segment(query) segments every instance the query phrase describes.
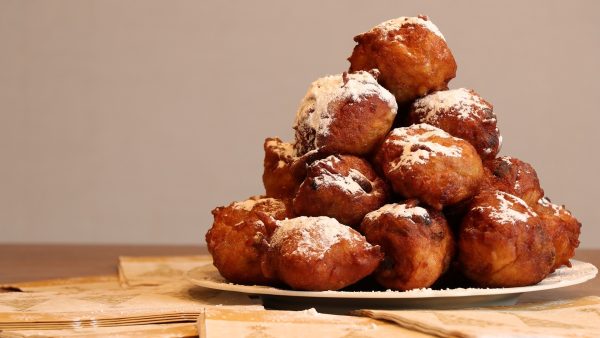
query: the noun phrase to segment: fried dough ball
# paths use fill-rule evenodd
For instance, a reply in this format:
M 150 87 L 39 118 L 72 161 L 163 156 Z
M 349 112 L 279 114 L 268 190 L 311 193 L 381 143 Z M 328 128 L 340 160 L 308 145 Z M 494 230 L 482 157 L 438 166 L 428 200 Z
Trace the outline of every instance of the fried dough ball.
M 417 17 L 402 17 L 384 22 L 376 26 L 369 31 L 353 38 L 357 43 L 349 59 L 350 65 L 350 71 L 377 69 L 382 73 L 378 81 L 394 94 L 399 105 L 404 105 L 413 101 L 417 98 L 434 91 L 447 89 L 448 82 L 455 77 L 457 66 L 453 56 L 443 36 L 436 26 L 425 16 Z
M 307 154 L 297 158 L 292 144 L 283 142 L 278 138 L 267 138 L 264 143 L 264 149 L 265 153 L 264 162 L 264 169 L 262 177 L 267 196 L 277 198 L 293 198 L 298 188 L 306 175 L 306 164 L 314 158 L 311 157 L 319 155 L 315 153 Z
M 466 140 L 473 145 L 482 159 L 490 159 L 495 157 L 500 148 L 502 138 L 496 125 L 497 121 L 496 116 L 493 111 L 493 106 L 472 90 L 462 88 L 458 89 L 435 92 L 417 100 L 413 103 L 409 115 L 409 124 L 426 123 L 441 129 L 456 137 Z
M 540 219 L 532 209 L 521 199 L 513 195 L 500 191 L 484 190 L 474 198 L 471 208 L 464 218 L 460 228 L 458 244 L 458 260 L 464 275 L 482 287 L 511 287 L 532 285 L 538 283 L 549 274 L 554 264 L 555 250 L 553 244 Z
M 556 253 L 555 263 L 552 269 L 553 271 L 563 265 L 571 267 L 569 259 L 573 257 L 576 249 L 579 245 L 579 239 L 581 224 L 565 207 L 551 203 L 549 199 L 545 197 L 532 207 L 540 217 L 547 232 L 552 240 Z
M 327 216 L 335 218 L 343 224 L 355 227 L 359 225 L 365 214 L 378 208 L 385 204 L 387 197 L 387 190 L 386 183 L 378 177 L 367 161 L 361 158 L 349 155 L 331 155 L 324 159 L 313 162 L 308 168 L 306 178 L 299 188 L 296 196 L 293 201 L 294 210 L 297 215 L 314 216 Z
M 302 217 L 277 221 L 277 227 L 271 238 L 267 259 L 263 265 L 265 275 L 282 281 L 295 290 L 311 290 L 315 291 L 332 290 L 338 290 L 354 283 L 371 274 L 377 267 L 383 255 L 379 247 L 369 244 L 361 234 L 351 228 L 340 223 L 335 219 L 327 217 Z
M 369 153 L 381 142 L 392 126 L 397 110 L 397 105 L 393 95 L 379 84 L 371 73 L 362 71 L 350 74 L 346 73 L 323 77 L 312 83 L 303 99 L 297 112 L 294 125 L 295 133 L 295 147 L 298 154 L 302 155 L 312 150 L 316 150 L 329 154 L 340 153 L 358 155 L 364 155 Z
M 211 228 L 206 235 L 207 247 L 213 258 L 213 263 L 223 277 L 231 282 L 243 284 L 268 284 L 275 281 L 271 278 L 264 276 L 261 269 L 261 263 L 266 250 L 266 242 L 274 230 L 273 224 L 265 224 L 260 218 L 260 214 L 263 213 L 276 219 L 283 219 L 292 216 L 291 209 L 285 201 L 269 198 L 263 198 L 256 196 L 244 201 L 232 203 L 225 207 L 218 207 L 213 210 L 214 222 Z
M 493 188 L 516 196 L 525 201 L 528 205 L 533 206 L 544 196 L 544 192 L 540 185 L 538 177 L 534 168 L 529 164 L 513 157 L 503 156 L 493 160 L 487 161 L 483 164 L 490 170 L 486 170 L 486 184 Z
M 415 198 L 440 211 L 444 206 L 459 203 L 475 194 L 483 178 L 483 168 L 481 160 L 473 146 L 466 141 L 454 137 L 440 129 L 426 124 L 418 124 L 407 127 L 397 128 L 390 132 L 375 157 L 375 161 L 396 192 L 407 198 Z
M 388 204 L 377 210 L 366 215 L 361 225 L 361 230 L 370 243 L 380 245 L 385 255 L 384 259 L 375 273 L 376 280 L 385 287 L 398 290 L 408 290 L 418 288 L 425 288 L 431 286 L 448 268 L 454 252 L 454 242 L 452 234 L 445 219 L 440 212 L 417 206 L 417 202 L 413 200 L 402 204 Z

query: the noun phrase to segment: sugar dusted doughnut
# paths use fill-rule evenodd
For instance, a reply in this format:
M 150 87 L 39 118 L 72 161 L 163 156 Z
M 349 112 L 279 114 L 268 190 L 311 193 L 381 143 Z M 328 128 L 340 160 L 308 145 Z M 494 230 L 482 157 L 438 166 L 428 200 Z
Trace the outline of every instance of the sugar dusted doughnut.
M 265 275 L 282 281 L 292 288 L 298 290 L 338 290 L 354 283 L 372 273 L 377 267 L 382 257 L 379 246 L 370 245 L 360 233 L 332 218 L 326 217 L 302 217 L 277 221 L 277 227 L 271 238 L 267 259 L 263 265 Z
M 407 198 L 415 198 L 440 211 L 444 206 L 458 203 L 474 195 L 479 187 L 480 183 L 483 178 L 483 168 L 481 160 L 473 146 L 466 141 L 454 137 L 440 129 L 426 124 L 419 124 L 392 130 L 376 154 L 375 161 L 378 165 L 397 193 Z
M 294 125 L 295 133 L 295 147 L 298 155 L 302 155 L 312 150 L 316 150 L 330 154 L 339 153 L 343 154 L 364 155 L 370 153 L 377 144 L 381 142 L 392 126 L 397 110 L 397 105 L 393 95 L 378 84 L 372 73 L 359 71 L 355 73 L 347 73 L 323 77 L 313 82 L 310 86 L 298 109 Z
M 261 214 L 267 215 L 275 219 L 284 219 L 293 215 L 286 202 L 272 198 L 264 198 L 256 196 L 243 201 L 235 202 L 225 207 L 218 207 L 213 210 L 214 222 L 206 235 L 207 247 L 213 258 L 213 263 L 223 277 L 231 282 L 245 284 L 268 284 L 275 281 L 263 275 L 261 265 L 262 260 L 266 251 L 266 242 L 274 230 L 273 224 L 264 223 L 260 218 Z
M 563 265 L 571 267 L 569 259 L 573 257 L 576 249 L 579 245 L 579 239 L 581 224 L 564 206 L 560 206 L 552 203 L 548 198 L 544 197 L 537 202 L 533 207 L 535 211 L 540 217 L 544 227 L 552 240 L 556 253 L 555 263 L 552 270 L 556 269 Z
M 475 91 L 463 88 L 458 89 L 435 92 L 417 100 L 413 103 L 409 115 L 410 124 L 426 123 L 441 129 L 456 137 L 464 139 L 473 145 L 482 159 L 494 158 L 500 149 L 502 139 L 499 130 L 496 125 L 497 121 L 492 105 L 478 95 Z
M 310 156 L 297 157 L 293 145 L 289 143 L 283 142 L 278 138 L 267 138 L 264 143 L 264 150 L 265 154 L 264 158 L 263 175 L 262 177 L 267 196 L 277 198 L 293 198 L 299 186 L 303 180 L 306 174 L 306 162 Z
M 545 229 L 540 218 L 523 200 L 513 195 L 500 191 L 484 190 L 474 198 L 472 205 L 462 222 L 459 234 L 458 247 L 458 260 L 464 275 L 481 286 L 490 287 L 512 287 L 536 284 L 549 274 L 554 264 L 555 250 L 551 239 Z
M 376 280 L 385 287 L 397 290 L 406 290 L 430 287 L 448 268 L 454 252 L 454 240 L 448 224 L 440 212 L 418 206 L 415 200 L 403 203 L 388 204 L 366 215 L 361 225 L 361 229 L 370 243 L 380 245 L 385 256 L 383 261 L 375 273 Z
M 293 201 L 294 210 L 297 215 L 316 216 L 327 216 L 335 218 L 340 222 L 354 227 L 359 225 L 365 214 L 382 206 L 386 201 L 388 195 L 386 183 L 378 176 L 367 161 L 359 157 L 348 155 L 331 155 L 324 159 L 313 162 L 308 168 L 306 178 L 301 185 Z
M 384 22 L 376 26 L 367 32 L 359 35 L 354 38 L 357 43 L 349 59 L 351 71 L 377 69 L 381 72 L 379 82 L 394 94 L 399 105 L 405 105 L 422 96 L 434 91 L 447 89 L 448 82 L 455 77 L 457 66 L 452 54 L 446 43 L 445 39 L 437 27 L 425 16 L 417 17 L 402 17 Z
M 533 206 L 544 196 L 544 192 L 540 185 L 536 171 L 530 164 L 513 157 L 503 156 L 483 163 L 487 169 L 485 175 L 485 185 L 491 186 L 491 188 L 506 192 L 516 196 L 525 201 L 528 205 Z

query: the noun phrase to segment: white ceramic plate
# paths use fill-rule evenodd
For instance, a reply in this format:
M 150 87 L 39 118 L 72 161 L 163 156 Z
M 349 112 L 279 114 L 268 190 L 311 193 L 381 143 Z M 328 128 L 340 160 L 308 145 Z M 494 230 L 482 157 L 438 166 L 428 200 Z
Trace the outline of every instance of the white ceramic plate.
M 492 305 L 507 305 L 514 304 L 519 295 L 526 292 L 538 291 L 565 287 L 582 283 L 595 277 L 598 271 L 596 267 L 589 263 L 575 260 L 571 260 L 572 264 L 571 268 L 564 267 L 560 268 L 536 285 L 522 287 L 504 288 L 462 288 L 435 290 L 431 289 L 419 289 L 407 291 L 297 291 L 266 286 L 250 285 L 241 285 L 227 282 L 211 263 L 188 271 L 187 278 L 196 285 L 212 289 L 243 293 L 251 295 L 259 295 L 268 303 L 278 308 L 306 308 L 306 305 L 315 305 L 310 307 L 335 307 L 350 308 L 378 307 L 382 308 L 411 307 L 429 307 L 433 306 L 438 308 Z

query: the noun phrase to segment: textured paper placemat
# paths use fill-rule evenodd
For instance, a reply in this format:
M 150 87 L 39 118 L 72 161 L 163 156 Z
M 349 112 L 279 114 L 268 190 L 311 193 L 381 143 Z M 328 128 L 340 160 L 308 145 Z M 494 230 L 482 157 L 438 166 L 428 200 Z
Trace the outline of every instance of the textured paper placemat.
M 90 290 L 96 290 L 100 289 L 104 290 L 111 289 L 121 289 L 118 277 L 115 275 L 101 275 L 99 276 L 92 276 L 56 279 L 37 281 L 15 283 L 0 285 L 0 289 L 10 292 L 18 291 L 27 292 L 35 292 L 61 290 L 74 292 Z
M 105 276 L 85 277 L 18 283 L 3 286 L 8 292 L 0 293 L 0 329 L 6 330 L 45 329 L 57 330 L 102 327 L 116 327 L 147 324 L 185 322 L 195 322 L 199 314 L 207 307 L 233 307 L 263 309 L 259 299 L 252 299 L 242 294 L 232 294 L 220 291 L 200 288 L 185 280 L 184 273 L 188 270 L 199 265 L 211 263 L 210 256 L 168 256 L 166 257 L 121 257 L 119 261 L 119 276 Z
M 0 286 L 6 292 L 0 293 L 0 328 L 2 337 L 15 336 L 50 336 L 91 337 L 111 335 L 128 336 L 156 336 L 163 337 L 197 335 L 195 321 L 204 309 L 214 307 L 226 308 L 230 307 L 255 309 L 263 309 L 259 299 L 252 299 L 242 294 L 232 294 L 220 291 L 200 288 L 185 280 L 184 274 L 187 270 L 202 264 L 211 264 L 210 256 L 175 256 L 173 257 L 121 257 L 119 261 L 119 275 L 84 277 L 17 283 Z
M 178 280 L 184 279 L 187 271 L 204 264 L 212 264 L 212 257 L 208 255 L 198 255 L 196 256 L 157 256 L 137 257 L 119 256 L 119 280 L 124 287 L 136 286 L 158 285 Z
M 158 286 L 103 290 L 103 289 L 76 290 L 70 289 L 56 289 L 51 291 L 29 292 L 13 292 L 0 294 L 0 329 L 22 327 L 42 328 L 44 327 L 53 328 L 59 325 L 70 327 L 90 327 L 94 325 L 102 326 L 134 323 L 159 323 L 186 320 L 195 320 L 196 316 L 206 307 L 219 306 L 248 306 L 261 309 L 260 301 L 241 294 L 233 294 L 197 287 L 187 281 L 179 281 Z
M 289 311 L 234 309 L 220 309 L 212 308 L 205 310 L 198 320 L 198 331 L 201 338 L 220 338 L 224 337 L 233 338 L 267 338 L 276 337 L 297 338 L 316 337 L 339 338 L 378 338 L 397 337 L 422 338 L 431 336 L 408 330 L 393 324 L 368 318 L 348 316 L 332 315 L 317 313 L 314 309 L 302 311 Z
M 585 297 L 579 299 L 501 307 L 497 307 L 457 310 L 358 310 L 356 314 L 394 322 L 403 327 L 442 337 L 600 337 L 600 297 Z
M 143 325 L 97 328 L 85 328 L 54 330 L 13 330 L 0 332 L 0 338 L 26 338 L 64 337 L 77 338 L 75 337 L 96 338 L 111 336 L 114 337 L 153 337 L 160 338 L 183 337 L 195 337 L 198 335 L 196 323 L 176 323 L 178 324 Z

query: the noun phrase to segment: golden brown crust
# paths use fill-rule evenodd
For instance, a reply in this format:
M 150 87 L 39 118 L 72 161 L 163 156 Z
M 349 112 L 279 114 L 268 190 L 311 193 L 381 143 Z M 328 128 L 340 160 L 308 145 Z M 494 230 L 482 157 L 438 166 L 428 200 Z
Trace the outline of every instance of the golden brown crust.
M 247 200 L 233 203 L 225 207 L 218 207 L 213 210 L 214 222 L 206 235 L 207 247 L 213 258 L 213 263 L 223 277 L 234 283 L 249 284 L 268 284 L 274 282 L 273 278 L 264 277 L 261 268 L 261 262 L 264 257 L 266 242 L 275 229 L 269 224 L 265 224 L 261 219 L 262 215 L 267 215 L 276 219 L 283 219 L 292 216 L 290 202 L 269 198 L 263 198 L 256 196 Z
M 371 274 L 377 267 L 383 255 L 379 247 L 369 244 L 361 234 L 349 227 L 341 224 L 334 219 L 326 217 L 298 217 L 298 218 L 280 221 L 270 243 L 267 259 L 263 265 L 265 275 L 282 281 L 293 289 L 318 291 L 331 290 L 338 290 L 350 285 Z
M 543 226 L 541 220 L 525 202 L 517 197 L 500 191 L 484 190 L 474 198 L 472 205 L 462 222 L 459 234 L 458 247 L 458 259 L 462 272 L 470 279 L 482 287 L 511 287 L 531 285 L 539 282 L 549 274 L 554 264 L 555 251 L 551 240 Z
M 425 124 L 393 129 L 385 140 L 375 157 L 375 161 L 391 184 L 395 192 L 406 198 L 415 198 L 438 210 L 447 205 L 455 204 L 471 197 L 476 193 L 483 178 L 483 168 L 481 160 L 473 146 L 464 140 L 452 137 L 440 129 Z
M 306 162 L 312 159 L 311 154 L 299 157 L 297 157 L 292 144 L 283 142 L 277 137 L 265 139 L 264 146 L 265 155 L 264 159 L 263 182 L 267 196 L 275 198 L 293 198 L 299 186 L 304 179 L 306 172 Z
M 465 140 L 473 145 L 482 159 L 494 159 L 501 147 L 501 138 L 493 108 L 490 103 L 482 98 L 474 91 L 461 88 L 459 89 L 436 92 L 415 101 L 412 105 L 409 117 L 409 124 L 427 123 L 443 130 L 454 136 Z
M 404 24 L 398 29 L 382 29 L 377 26 L 370 31 L 359 35 L 354 38 L 357 43 L 349 59 L 351 71 L 378 69 L 381 73 L 378 81 L 394 94 L 399 105 L 410 102 L 433 91 L 447 89 L 448 82 L 455 77 L 457 66 L 452 54 L 444 39 L 422 25 L 418 24 Z
M 429 287 L 448 269 L 454 252 L 454 239 L 446 221 L 440 212 L 416 206 L 416 201 L 409 201 L 403 204 L 389 204 L 378 210 L 368 214 L 362 222 L 361 229 L 370 243 L 380 245 L 385 255 L 384 260 L 376 271 L 375 276 L 377 281 L 385 287 L 397 290 L 406 290 Z
M 371 153 L 374 148 L 382 142 L 385 136 L 389 131 L 394 120 L 394 116 L 389 113 L 390 110 L 386 102 L 375 96 L 367 96 L 364 100 L 358 103 L 348 100 L 330 105 L 330 108 L 337 112 L 338 117 L 330 124 L 330 132 L 327 136 L 323 136 L 320 143 L 323 152 L 330 154 L 338 153 L 347 154 L 365 155 Z
M 308 168 L 306 178 L 299 188 L 296 196 L 293 201 L 295 214 L 309 216 L 327 216 L 335 218 L 341 223 L 351 226 L 359 225 L 365 214 L 378 208 L 385 203 L 388 195 L 388 190 L 385 182 L 378 177 L 367 161 L 358 157 L 349 155 L 331 155 L 325 159 L 313 162 Z
M 484 185 L 489 189 L 494 190 L 499 190 L 516 196 L 525 201 L 528 205 L 533 206 L 544 196 L 544 192 L 540 185 L 536 171 L 530 164 L 513 157 L 503 156 L 498 158 L 484 162 L 484 166 L 489 170 L 485 171 L 485 181 Z
M 298 110 L 294 127 L 295 131 L 295 149 L 299 155 L 316 150 L 324 154 L 340 154 L 365 155 L 370 153 L 380 143 L 392 126 L 397 110 L 397 106 L 393 96 L 376 82 L 375 78 L 370 73 L 364 72 L 353 74 L 335 75 L 321 78 L 312 83 Z
M 564 206 L 560 206 L 552 203 L 546 198 L 542 198 L 532 207 L 540 217 L 545 229 L 552 240 L 556 253 L 555 263 L 552 269 L 552 271 L 564 265 L 571 267 L 569 259 L 573 257 L 575 253 L 575 249 L 579 246 L 579 239 L 581 224 Z

